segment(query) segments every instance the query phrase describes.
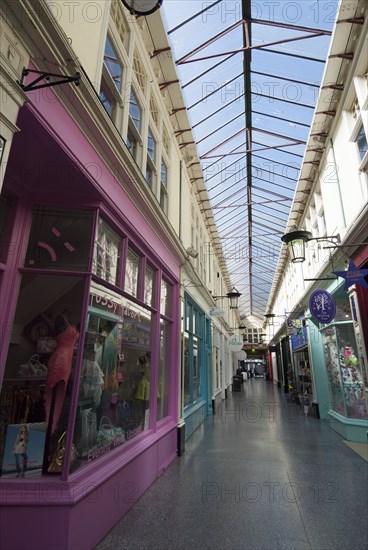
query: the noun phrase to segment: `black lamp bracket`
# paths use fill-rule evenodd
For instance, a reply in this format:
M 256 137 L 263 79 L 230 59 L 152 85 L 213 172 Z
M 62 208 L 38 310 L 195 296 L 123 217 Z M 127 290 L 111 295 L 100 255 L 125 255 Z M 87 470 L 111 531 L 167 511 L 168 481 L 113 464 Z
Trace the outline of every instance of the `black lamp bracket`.
M 340 235 L 338 234 L 334 236 L 332 236 L 316 237 L 307 239 L 307 242 L 313 241 L 324 242 L 330 243 L 333 246 L 329 247 L 323 247 L 326 248 L 335 248 L 340 244 L 341 240 Z
M 32 91 L 37 89 L 55 86 L 66 83 L 70 83 L 74 82 L 76 86 L 80 86 L 80 73 L 76 72 L 75 76 L 70 76 L 57 74 L 29 69 L 23 68 L 22 73 L 21 80 L 17 82 L 24 92 Z M 31 73 L 38 75 L 34 80 L 26 85 L 24 83 L 24 79 Z M 46 83 L 37 85 L 41 80 L 46 80 Z M 55 79 L 57 80 L 50 81 L 51 78 Z

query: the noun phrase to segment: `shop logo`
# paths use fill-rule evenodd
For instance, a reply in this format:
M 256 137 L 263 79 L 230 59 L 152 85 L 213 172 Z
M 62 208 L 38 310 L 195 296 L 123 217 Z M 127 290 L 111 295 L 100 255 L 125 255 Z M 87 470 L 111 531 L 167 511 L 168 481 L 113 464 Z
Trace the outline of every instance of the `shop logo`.
M 338 271 L 333 273 L 345 279 L 344 290 L 346 290 L 355 283 L 365 288 L 368 288 L 368 283 L 365 278 L 368 277 L 368 269 L 360 269 L 356 266 L 352 260 L 350 260 L 348 270 L 346 271 Z
M 309 304 L 309 308 L 313 317 L 318 321 L 324 324 L 328 324 L 334 319 L 336 312 L 336 307 L 335 303 L 331 294 L 326 291 L 322 289 L 317 289 L 310 295 Z

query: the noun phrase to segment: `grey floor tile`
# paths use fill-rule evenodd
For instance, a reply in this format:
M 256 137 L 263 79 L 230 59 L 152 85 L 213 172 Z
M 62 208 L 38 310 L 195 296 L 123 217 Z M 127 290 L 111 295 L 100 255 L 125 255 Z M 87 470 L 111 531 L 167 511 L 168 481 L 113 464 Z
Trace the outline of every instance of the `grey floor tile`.
M 185 454 L 173 463 L 94 550 L 341 550 L 367 550 L 367 506 L 368 468 L 366 462 L 342 443 L 342 438 L 326 424 L 312 417 L 305 418 L 299 407 L 286 401 L 284 394 L 270 383 L 259 379 L 248 383 L 243 394 L 231 394 L 217 415 L 209 417 L 187 442 Z

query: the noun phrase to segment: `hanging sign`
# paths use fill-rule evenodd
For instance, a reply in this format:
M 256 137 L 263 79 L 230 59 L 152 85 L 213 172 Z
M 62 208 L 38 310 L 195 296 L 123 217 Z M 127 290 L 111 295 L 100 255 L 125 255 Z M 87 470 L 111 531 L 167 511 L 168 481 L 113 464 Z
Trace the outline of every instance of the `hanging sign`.
M 231 351 L 235 352 L 239 352 L 243 347 L 243 340 L 236 336 L 233 336 L 229 338 L 229 347 Z
M 240 351 L 236 353 L 237 358 L 239 361 L 243 361 L 247 359 L 247 354 L 243 349 L 241 350 Z
M 210 308 L 210 310 L 209 312 L 211 317 L 223 317 L 225 313 L 225 310 L 220 308 Z
M 287 320 L 287 334 L 290 335 L 298 335 L 302 333 L 302 320 L 300 319 L 291 319 Z
M 349 266 L 347 271 L 343 271 L 333 272 L 335 274 L 345 279 L 344 290 L 346 290 L 355 283 L 365 288 L 368 288 L 368 283 L 364 278 L 368 276 L 368 269 L 359 269 L 354 263 L 351 259 L 349 262 Z
M 310 295 L 309 304 L 309 308 L 313 317 L 318 321 L 324 324 L 328 324 L 334 319 L 336 312 L 336 306 L 333 298 L 330 293 L 323 289 L 317 289 Z

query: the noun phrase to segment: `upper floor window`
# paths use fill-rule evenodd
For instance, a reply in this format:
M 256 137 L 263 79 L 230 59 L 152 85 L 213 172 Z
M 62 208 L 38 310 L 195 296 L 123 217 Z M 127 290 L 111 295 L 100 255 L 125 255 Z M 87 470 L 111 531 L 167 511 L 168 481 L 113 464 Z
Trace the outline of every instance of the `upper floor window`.
M 139 133 L 141 132 L 141 126 L 142 110 L 139 103 L 136 95 L 133 89 L 131 90 L 130 99 L 130 111 L 129 109 L 130 116 L 133 121 L 135 126 Z
M 136 136 L 130 127 L 129 126 L 128 130 L 126 143 L 128 148 L 134 159 L 137 159 L 138 145 L 138 140 Z
M 125 48 L 127 43 L 129 35 L 129 32 L 127 24 L 125 20 L 123 6 L 120 0 L 112 0 L 111 5 L 111 17 L 115 25 L 117 32 L 122 43 Z
M 100 98 L 104 107 L 111 118 L 112 118 L 114 113 L 114 109 L 116 102 L 105 80 L 103 79 L 101 83 L 100 96 Z
M 156 144 L 155 140 L 152 135 L 151 129 L 149 127 L 148 132 L 148 139 L 147 150 L 148 154 L 153 162 L 154 163 L 155 163 L 156 149 Z
M 122 66 L 119 60 L 116 52 L 108 36 L 105 45 L 104 62 L 119 92 L 121 91 L 122 81 L 122 75 L 123 71 Z
M 156 127 L 158 126 L 159 118 L 159 110 L 156 99 L 155 98 L 153 94 L 151 92 L 150 101 L 150 113 L 153 120 L 156 125 Z
M 168 132 L 165 126 L 166 125 L 163 125 L 162 132 L 162 143 L 165 151 L 168 156 L 169 156 L 170 150 L 170 140 Z
M 160 205 L 163 211 L 164 211 L 166 215 L 168 211 L 168 200 L 167 179 L 167 168 L 166 164 L 163 160 L 161 163 L 160 188 Z
M 135 49 L 133 57 L 133 70 L 138 82 L 139 86 L 140 87 L 143 94 L 145 94 L 146 81 L 147 77 L 145 69 L 139 54 L 137 50 Z
M 150 188 L 154 190 L 155 177 L 156 171 L 155 165 L 156 155 L 156 142 L 153 136 L 150 128 L 148 129 L 147 150 L 146 175 L 146 180 Z
M 356 140 L 355 139 L 358 149 L 361 162 L 362 161 L 368 151 L 367 136 L 366 137 L 364 126 L 362 125 L 358 133 Z

